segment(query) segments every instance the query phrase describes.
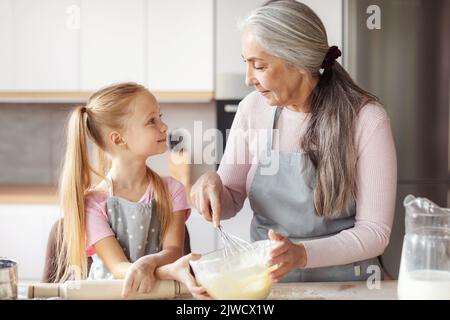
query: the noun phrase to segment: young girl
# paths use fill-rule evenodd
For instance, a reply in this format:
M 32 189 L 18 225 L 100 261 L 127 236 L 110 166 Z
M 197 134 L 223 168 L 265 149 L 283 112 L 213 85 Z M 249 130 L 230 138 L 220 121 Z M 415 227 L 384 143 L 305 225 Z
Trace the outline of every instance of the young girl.
M 182 256 L 185 222 L 190 213 L 183 185 L 171 177 L 162 178 L 146 165 L 146 159 L 150 156 L 164 153 L 167 149 L 167 125 L 161 120 L 160 107 L 154 96 L 142 86 L 134 83 L 122 83 L 105 88 L 93 94 L 85 107 L 78 107 L 73 111 L 68 124 L 66 156 L 60 184 L 60 200 L 64 215 L 58 252 L 57 279 L 64 281 L 71 277 L 70 271 L 78 270 L 82 279 L 92 279 L 125 278 L 124 295 L 136 291 L 142 293 L 150 291 L 155 279 L 155 270 L 159 267 L 173 262 Z M 90 165 L 87 140 L 89 136 L 97 155 L 98 165 L 95 169 Z M 92 174 L 102 178 L 100 183 L 93 187 Z M 92 263 L 88 271 L 87 257 L 92 257 Z

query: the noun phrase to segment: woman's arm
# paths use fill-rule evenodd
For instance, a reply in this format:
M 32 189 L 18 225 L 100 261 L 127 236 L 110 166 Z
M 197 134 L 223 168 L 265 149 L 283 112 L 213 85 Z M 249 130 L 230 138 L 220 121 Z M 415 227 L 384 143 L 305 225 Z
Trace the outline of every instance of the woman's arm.
M 217 223 L 220 219 L 233 217 L 242 207 L 247 196 L 246 191 L 246 186 L 247 176 L 251 166 L 248 138 L 248 118 L 244 101 L 240 103 L 229 134 L 226 147 L 217 173 L 213 172 L 209 172 L 200 177 L 193 186 L 191 192 L 191 198 L 193 201 L 193 206 L 210 222 L 213 215 L 217 218 L 214 219 Z

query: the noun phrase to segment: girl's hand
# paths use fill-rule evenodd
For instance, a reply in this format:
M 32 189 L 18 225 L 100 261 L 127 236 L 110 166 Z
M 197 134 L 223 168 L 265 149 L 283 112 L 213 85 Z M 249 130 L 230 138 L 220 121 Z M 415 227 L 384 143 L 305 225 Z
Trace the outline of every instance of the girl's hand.
M 179 258 L 178 260 L 171 264 L 171 274 L 174 278 L 176 280 L 186 285 L 187 288 L 190 292 L 194 298 L 204 300 L 210 300 L 211 298 L 203 287 L 199 286 L 190 271 L 189 260 L 198 260 L 202 255 L 192 253 Z
M 277 242 L 277 245 L 271 250 L 269 262 L 268 261 L 269 267 L 276 266 L 274 270 L 271 273 L 272 281 L 277 282 L 294 269 L 303 268 L 306 264 L 307 259 L 306 255 L 306 251 L 303 244 L 296 244 L 292 243 L 289 239 L 278 234 L 272 230 L 269 230 L 269 239 Z
M 203 174 L 192 187 L 190 195 L 194 206 L 199 212 L 208 221 L 212 221 L 216 227 L 220 224 L 221 214 L 221 204 L 222 182 L 219 176 L 216 172 L 208 172 Z
M 132 264 L 127 271 L 125 278 L 122 292 L 122 296 L 125 298 L 130 294 L 138 292 L 139 293 L 146 293 L 152 290 L 155 283 L 155 274 L 156 264 L 153 256 L 143 256 Z

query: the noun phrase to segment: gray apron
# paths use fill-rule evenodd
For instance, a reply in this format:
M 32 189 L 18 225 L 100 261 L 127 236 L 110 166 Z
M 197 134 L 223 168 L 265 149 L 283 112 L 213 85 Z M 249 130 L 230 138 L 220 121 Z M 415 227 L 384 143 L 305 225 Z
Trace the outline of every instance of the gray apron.
M 146 203 L 132 202 L 121 197 L 114 196 L 110 175 L 108 175 L 109 183 L 109 196 L 107 203 L 108 222 L 114 232 L 116 237 L 126 256 L 131 263 L 143 256 L 156 253 L 161 250 L 159 238 L 160 230 L 160 224 L 155 211 L 156 206 L 153 197 L 151 203 Z M 88 279 L 94 280 L 101 279 L 112 279 L 113 275 L 109 271 L 99 256 L 96 254 L 92 256 L 93 260 L 90 269 Z
M 248 198 L 254 215 L 251 223 L 250 234 L 252 241 L 267 239 L 269 228 L 288 238 L 294 243 L 315 239 L 329 237 L 354 226 L 356 210 L 356 202 L 338 218 L 330 218 L 318 217 L 315 213 L 313 197 L 313 192 L 315 181 L 315 168 L 306 154 L 274 150 L 272 144 L 273 132 L 283 108 L 276 108 L 274 112 L 272 129 L 267 140 L 267 147 L 264 159 L 259 160 L 257 169 L 251 185 Z M 365 280 L 373 274 L 373 269 L 367 267 L 375 265 L 379 267 L 383 278 L 382 269 L 377 257 L 363 261 L 344 265 L 327 267 L 298 269 L 291 272 L 283 278 L 281 282 L 313 282 L 350 281 Z M 278 170 L 271 174 L 266 174 L 274 169 L 278 164 Z

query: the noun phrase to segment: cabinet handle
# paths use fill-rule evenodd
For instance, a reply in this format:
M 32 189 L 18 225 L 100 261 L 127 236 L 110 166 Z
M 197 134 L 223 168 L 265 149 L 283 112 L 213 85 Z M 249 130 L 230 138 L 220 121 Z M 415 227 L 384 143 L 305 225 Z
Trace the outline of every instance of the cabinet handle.
M 233 113 L 237 112 L 238 109 L 238 105 L 236 105 L 226 104 L 224 107 L 224 111 L 228 113 Z

